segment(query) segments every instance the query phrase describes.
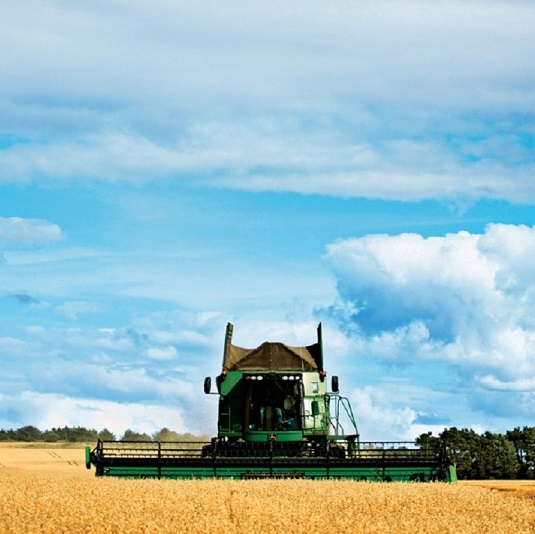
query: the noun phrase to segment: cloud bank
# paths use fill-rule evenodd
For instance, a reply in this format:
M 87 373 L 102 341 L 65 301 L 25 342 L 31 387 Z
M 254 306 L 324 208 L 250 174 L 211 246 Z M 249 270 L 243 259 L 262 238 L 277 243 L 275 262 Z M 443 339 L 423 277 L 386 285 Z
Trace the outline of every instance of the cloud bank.
M 524 52 L 534 47 L 535 8 L 529 2 L 457 1 L 430 5 L 423 1 L 377 1 L 371 7 L 343 0 L 328 4 L 314 2 L 255 4 L 204 2 L 169 3 L 162 0 L 147 5 L 141 2 L 105 4 L 31 2 L 1 6 L 5 27 L 0 43 L 9 53 L 3 61 L 0 140 L 0 184 L 25 183 L 38 180 L 146 183 L 177 179 L 253 191 L 288 191 L 301 193 L 402 200 L 500 198 L 519 203 L 535 201 L 533 142 L 535 67 L 533 56 Z
M 484 234 L 479 235 L 466 232 L 426 238 L 416 234 L 376 235 L 339 241 L 329 246 L 326 258 L 335 273 L 340 300 L 328 312 L 353 341 L 357 368 L 359 363 L 374 362 L 383 366 L 382 389 L 399 399 L 399 384 L 389 379 L 413 374 L 414 384 L 425 385 L 430 363 L 443 365 L 443 393 L 456 388 L 471 410 L 485 414 L 496 413 L 497 405 L 501 404 L 499 415 L 512 421 L 532 421 L 535 410 L 535 309 L 535 227 L 489 224 Z M 433 406 L 436 393 L 429 390 L 427 404 Z M 418 420 L 416 407 L 413 422 Z M 429 375 L 430 382 L 438 377 Z

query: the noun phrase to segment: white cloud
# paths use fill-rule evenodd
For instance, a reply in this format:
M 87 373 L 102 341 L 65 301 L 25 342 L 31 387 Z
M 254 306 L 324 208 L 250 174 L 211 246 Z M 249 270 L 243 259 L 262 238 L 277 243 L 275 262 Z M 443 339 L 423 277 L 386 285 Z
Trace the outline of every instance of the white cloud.
M 241 189 L 405 200 L 503 198 L 520 203 L 535 199 L 532 177 L 535 168 L 531 150 L 534 71 L 533 58 L 524 52 L 534 47 L 535 8 L 526 2 L 455 2 L 432 5 L 423 1 L 380 1 L 365 7 L 343 0 L 328 5 L 320 2 L 271 3 L 269 7 L 244 3 L 188 2 L 172 7 L 162 0 L 148 6 L 141 1 L 114 5 L 72 3 L 52 6 L 32 1 L 22 9 L 17 3 L 3 7 L 6 30 L 0 37 L 0 44 L 12 51 L 4 63 L 2 80 L 6 98 L 0 105 L 7 142 L 0 152 L 0 180 L 6 183 L 33 180 L 96 180 L 140 182 L 174 178 L 199 180 Z
M 411 434 L 411 427 L 417 417 L 417 413 L 408 406 L 393 406 L 393 399 L 391 394 L 387 395 L 379 389 L 367 386 L 352 392 L 351 397 L 352 406 L 358 407 L 358 425 L 361 439 L 365 441 L 382 441 L 386 439 L 397 440 L 413 440 L 416 436 Z M 351 429 L 347 426 L 346 432 L 350 433 Z
M 18 217 L 10 217 L 6 218 L 0 217 L 0 243 L 34 243 L 60 240 L 63 237 L 61 229 L 58 225 L 39 219 L 26 219 Z
M 74 427 L 79 426 L 101 430 L 106 428 L 116 434 L 118 438 L 128 429 L 151 434 L 165 427 L 170 428 L 178 432 L 187 432 L 194 428 L 194 422 L 185 420 L 182 408 L 165 404 L 157 404 L 106 401 L 80 397 L 76 398 L 58 394 L 46 394 L 30 391 L 25 391 L 12 395 L 0 395 L 3 410 L 14 412 L 18 414 L 18 427 L 37 424 L 41 430 L 67 426 Z M 0 413 L 0 428 L 13 428 L 12 421 L 2 421 Z
M 174 376 L 167 376 L 162 373 L 163 369 L 155 376 L 151 375 L 150 369 L 140 368 L 130 368 L 127 363 L 120 366 L 115 365 L 109 366 L 87 366 L 86 371 L 92 374 L 85 382 L 86 389 L 90 390 L 91 386 L 102 389 L 125 399 L 143 399 L 149 402 L 166 399 L 170 403 L 176 403 L 179 399 L 186 400 L 194 391 L 193 384 L 185 378 L 179 380 Z
M 6 148 L 0 152 L 0 167 L 5 182 L 45 177 L 56 180 L 95 179 L 105 181 L 139 182 L 175 178 L 200 180 L 206 183 L 253 191 L 282 191 L 348 197 L 359 197 L 413 201 L 434 198 L 473 200 L 479 198 L 503 198 L 516 202 L 535 200 L 535 188 L 531 179 L 535 167 L 528 154 L 518 161 L 503 152 L 499 162 L 488 160 L 486 151 L 473 162 L 468 162 L 464 154 L 444 141 L 436 142 L 431 147 L 428 142 L 406 140 L 401 137 L 395 142 L 376 144 L 348 137 L 341 139 L 337 124 L 329 124 L 321 133 L 308 130 L 304 123 L 309 119 L 304 118 L 274 127 L 267 121 L 240 123 L 238 118 L 229 118 L 227 122 L 200 125 L 190 124 L 186 140 L 165 141 L 140 135 L 134 132 L 110 132 L 94 134 L 67 141 L 59 140 L 53 143 L 27 143 Z M 511 141 L 522 149 L 521 140 Z M 511 166 L 516 169 L 511 179 Z
M 3 337 L 1 341 L 8 370 L 4 373 L 0 398 L 0 428 L 16 428 L 29 424 L 45 429 L 55 426 L 82 426 L 100 429 L 107 427 L 119 436 L 128 428 L 150 434 L 165 427 L 181 432 L 212 435 L 217 429 L 217 406 L 213 397 L 205 395 L 202 388 L 202 377 L 216 373 L 219 365 L 224 331 L 219 325 L 219 315 L 205 312 L 199 313 L 176 311 L 168 314 L 161 312 L 148 317 L 127 328 L 92 328 L 86 325 L 78 328 L 47 327 L 34 324 L 25 328 L 26 340 Z M 153 331 L 172 333 L 177 331 L 181 356 L 179 366 L 176 358 L 178 351 L 172 346 L 155 347 L 150 345 Z M 199 336 L 190 335 L 196 331 Z
M 149 359 L 159 361 L 169 361 L 177 358 L 177 351 L 175 347 L 171 346 L 165 347 L 152 347 L 147 350 L 147 355 Z
M 340 95 L 363 94 L 363 98 L 433 105 L 455 102 L 457 106 L 505 103 L 511 98 L 501 83 L 505 81 L 517 89 L 516 99 L 530 99 L 525 81 L 531 79 L 533 60 L 529 54 L 520 54 L 532 40 L 534 9 L 530 4 L 515 2 L 450 2 L 437 5 L 422 1 L 377 1 L 370 7 L 343 0 L 328 5 L 317 1 L 288 4 L 278 0 L 267 5 L 230 2 L 223 5 L 209 1 L 172 4 L 162 0 L 153 3 L 133 2 L 113 5 L 72 3 L 52 6 L 36 2 L 27 3 L 24 9 L 16 4 L 3 7 L 3 19 L 9 22 L 2 36 L 3 48 L 13 50 L 4 63 L 4 83 L 11 91 L 28 92 L 35 79 L 52 94 L 85 94 L 117 98 L 126 93 L 127 101 L 143 96 L 148 99 L 198 99 L 199 95 L 243 97 L 276 100 L 284 93 L 296 100 L 334 94 Z M 469 86 L 476 101 L 464 102 L 464 92 Z
M 478 382 L 482 385 L 490 389 L 494 390 L 517 391 L 524 391 L 532 393 L 535 397 L 535 378 L 531 378 L 520 379 L 513 382 L 504 382 L 491 375 L 488 375 L 478 378 Z
M 463 232 L 428 238 L 412 234 L 404 234 L 395 236 L 375 235 L 341 241 L 330 245 L 326 257 L 337 277 L 340 302 L 331 309 L 331 314 L 352 338 L 361 359 L 412 367 L 415 383 L 427 379 L 417 371 L 425 361 L 449 365 L 459 376 L 459 395 L 467 395 L 474 405 L 482 403 L 480 386 L 486 389 L 485 397 L 490 406 L 493 392 L 507 392 L 511 397 L 518 396 L 517 416 L 531 418 L 533 414 L 520 408 L 530 406 L 524 395 L 535 395 L 533 381 L 526 377 L 535 376 L 535 276 L 535 229 L 523 226 L 503 225 L 489 225 L 483 235 L 476 235 Z

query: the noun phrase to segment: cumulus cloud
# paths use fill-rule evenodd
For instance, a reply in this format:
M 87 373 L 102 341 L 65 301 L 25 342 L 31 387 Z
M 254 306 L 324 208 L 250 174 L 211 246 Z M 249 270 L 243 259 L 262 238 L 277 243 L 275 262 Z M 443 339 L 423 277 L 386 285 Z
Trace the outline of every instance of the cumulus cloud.
M 426 238 L 416 234 L 376 235 L 340 241 L 329 246 L 326 257 L 338 280 L 339 302 L 330 309 L 330 314 L 353 340 L 355 349 L 359 357 L 391 365 L 413 368 L 416 382 L 425 380 L 424 376 L 419 377 L 417 368 L 428 362 L 446 363 L 457 374 L 459 390 L 479 409 L 485 410 L 483 399 L 491 405 L 493 396 L 506 392 L 510 398 L 516 397 L 515 415 L 533 418 L 531 408 L 535 393 L 531 378 L 535 373 L 535 317 L 534 313 L 535 285 L 535 227 L 491 224 L 482 235 L 465 232 Z
M 378 389 L 369 386 L 354 391 L 351 396 L 352 405 L 358 407 L 358 422 L 360 435 L 364 437 L 366 441 L 380 441 L 388 438 L 388 436 L 396 436 L 397 439 L 414 439 L 414 436 L 407 436 L 412 423 L 417 419 L 417 414 L 414 410 L 407 406 L 403 406 L 393 407 L 391 403 L 385 401 L 383 392 Z M 351 433 L 352 429 L 347 426 L 346 431 Z
M 58 225 L 39 219 L 26 219 L 18 217 L 10 217 L 6 218 L 0 217 L 0 243 L 34 243 L 60 240 L 63 237 L 61 229 Z

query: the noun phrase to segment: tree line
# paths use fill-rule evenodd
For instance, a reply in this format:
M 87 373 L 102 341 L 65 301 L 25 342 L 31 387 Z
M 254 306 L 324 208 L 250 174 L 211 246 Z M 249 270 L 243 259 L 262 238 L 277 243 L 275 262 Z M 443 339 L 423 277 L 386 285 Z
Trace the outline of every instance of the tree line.
M 431 432 L 420 435 L 416 441 L 422 448 L 432 448 L 438 452 L 442 451 L 456 468 L 458 479 L 535 479 L 535 427 L 518 427 L 503 434 L 487 432 L 479 434 L 470 429 L 459 429 L 453 427 L 445 430 L 436 437 Z
M 184 441 L 209 440 L 205 437 L 195 436 L 189 433 L 178 433 L 167 428 L 164 428 L 150 435 L 146 433 L 142 433 L 127 429 L 122 436 L 117 436 L 106 428 L 100 431 L 83 427 L 72 427 L 54 428 L 43 431 L 34 426 L 25 426 L 15 430 L 0 429 L 0 441 L 35 442 L 43 442 L 50 443 L 63 442 L 86 443 L 95 442 L 99 439 L 105 441 L 116 441 L 117 439 L 129 441 Z

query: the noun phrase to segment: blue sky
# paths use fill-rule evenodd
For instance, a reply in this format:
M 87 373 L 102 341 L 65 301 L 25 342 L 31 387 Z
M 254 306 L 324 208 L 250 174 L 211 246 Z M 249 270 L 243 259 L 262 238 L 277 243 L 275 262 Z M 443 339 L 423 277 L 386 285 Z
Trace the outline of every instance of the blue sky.
M 128 428 L 151 433 L 163 427 L 211 435 L 216 431 L 216 398 L 202 393 L 202 378 L 219 373 L 226 322 L 235 323 L 234 343 L 252 348 L 267 340 L 296 345 L 314 342 L 317 322 L 322 321 L 328 371 L 341 377 L 341 391 L 351 399 L 363 439 L 411 439 L 425 431 L 454 426 L 496 431 L 535 424 L 535 85 L 534 44 L 535 8 L 530 1 L 417 1 L 256 3 L 99 1 L 24 1 L 0 6 L 2 58 L 0 62 L 0 352 L 0 427 L 80 425 L 122 433 Z

